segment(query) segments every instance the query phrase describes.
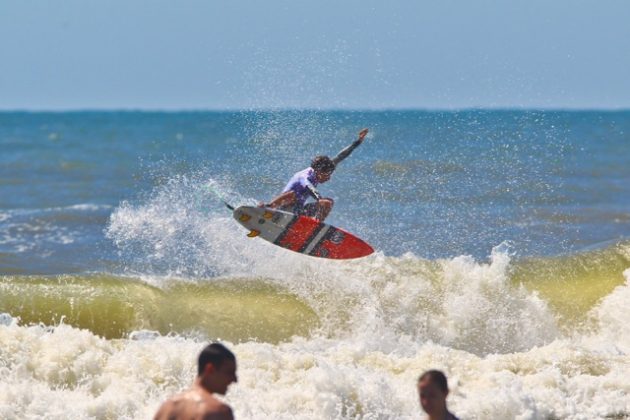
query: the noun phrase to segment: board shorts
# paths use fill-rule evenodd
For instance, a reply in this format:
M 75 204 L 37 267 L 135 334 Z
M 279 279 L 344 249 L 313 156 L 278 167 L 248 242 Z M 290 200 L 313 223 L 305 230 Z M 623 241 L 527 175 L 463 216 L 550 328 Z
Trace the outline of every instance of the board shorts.
M 308 217 L 315 218 L 318 209 L 318 205 L 316 202 L 313 202 L 302 205 L 292 205 L 280 207 L 279 209 L 285 211 L 298 215 L 303 215 Z

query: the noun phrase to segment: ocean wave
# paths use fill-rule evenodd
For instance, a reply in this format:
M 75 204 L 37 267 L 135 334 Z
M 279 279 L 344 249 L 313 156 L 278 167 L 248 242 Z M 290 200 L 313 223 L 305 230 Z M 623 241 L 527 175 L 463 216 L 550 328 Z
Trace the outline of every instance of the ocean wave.
M 283 342 L 294 336 L 336 339 L 358 337 L 384 351 L 390 351 L 402 343 L 434 343 L 480 355 L 524 351 L 592 327 L 590 315 L 606 297 L 624 283 L 623 271 L 630 266 L 627 244 L 619 244 L 572 257 L 535 260 L 514 260 L 506 249 L 497 248 L 486 262 L 466 256 L 428 261 L 410 254 L 400 257 L 387 257 L 381 254 L 348 263 L 332 263 L 297 256 L 295 261 L 268 259 L 256 261 L 247 269 L 254 273 L 218 277 L 128 276 L 101 274 L 74 276 L 3 276 L 0 281 L 0 309 L 28 324 L 42 322 L 51 326 L 63 317 L 65 323 L 90 330 L 105 337 L 125 337 L 133 331 L 144 329 L 157 331 L 161 334 L 198 334 L 241 342 L 252 339 L 273 343 Z
M 606 242 L 605 246 L 600 248 L 591 247 L 584 251 L 568 255 L 548 257 L 524 258 L 514 265 L 512 277 L 515 281 L 534 291 L 547 302 L 557 315 L 561 324 L 565 325 L 570 329 L 585 321 L 590 310 L 617 287 L 623 284 L 624 280 L 623 271 L 630 267 L 630 241 Z
M 239 341 L 252 339 L 273 342 L 285 340 L 294 335 L 308 335 L 309 331 L 317 326 L 317 319 L 312 310 L 293 295 L 267 283 L 242 281 L 235 279 L 228 281 L 216 280 L 196 284 L 186 281 L 162 280 L 162 288 L 157 288 L 137 279 L 107 275 L 72 276 L 66 275 L 54 277 L 34 276 L 0 276 L 0 310 L 20 319 L 20 323 L 53 325 L 60 322 L 86 329 L 108 338 L 120 338 L 140 329 L 156 330 L 163 334 L 200 334 L 204 336 Z

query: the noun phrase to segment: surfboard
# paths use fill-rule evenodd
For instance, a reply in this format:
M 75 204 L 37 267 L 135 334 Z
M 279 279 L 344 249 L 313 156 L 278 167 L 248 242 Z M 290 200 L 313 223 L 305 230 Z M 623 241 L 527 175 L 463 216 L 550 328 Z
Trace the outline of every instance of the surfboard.
M 371 246 L 359 238 L 344 230 L 306 216 L 299 216 L 292 213 L 274 209 L 248 206 L 240 206 L 233 211 L 233 217 L 243 226 L 250 231 L 248 237 L 259 237 L 273 244 L 292 251 L 315 257 L 334 259 L 350 259 L 364 257 L 375 252 Z

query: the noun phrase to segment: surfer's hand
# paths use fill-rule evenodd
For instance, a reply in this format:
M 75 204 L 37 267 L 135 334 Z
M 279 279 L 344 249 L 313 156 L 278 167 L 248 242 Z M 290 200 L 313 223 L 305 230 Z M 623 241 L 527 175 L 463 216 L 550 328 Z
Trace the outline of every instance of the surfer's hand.
M 358 140 L 362 142 L 366 136 L 369 130 L 366 128 L 365 128 L 360 131 L 358 136 Z
M 257 207 L 261 208 L 265 207 L 269 207 L 270 206 L 264 203 L 265 202 L 260 201 L 259 203 L 258 201 Z

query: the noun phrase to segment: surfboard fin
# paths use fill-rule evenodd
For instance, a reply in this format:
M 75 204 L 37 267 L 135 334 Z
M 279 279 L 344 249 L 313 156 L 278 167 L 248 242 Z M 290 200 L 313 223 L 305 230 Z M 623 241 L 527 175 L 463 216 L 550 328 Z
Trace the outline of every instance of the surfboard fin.
M 239 216 L 239 220 L 242 222 L 246 222 L 250 220 L 251 218 L 251 216 L 243 213 Z
M 260 235 L 260 231 L 252 229 L 247 235 L 248 237 L 252 238 L 256 237 Z
M 273 217 L 273 213 L 269 211 L 265 211 L 263 215 L 263 218 L 267 219 L 271 219 Z

